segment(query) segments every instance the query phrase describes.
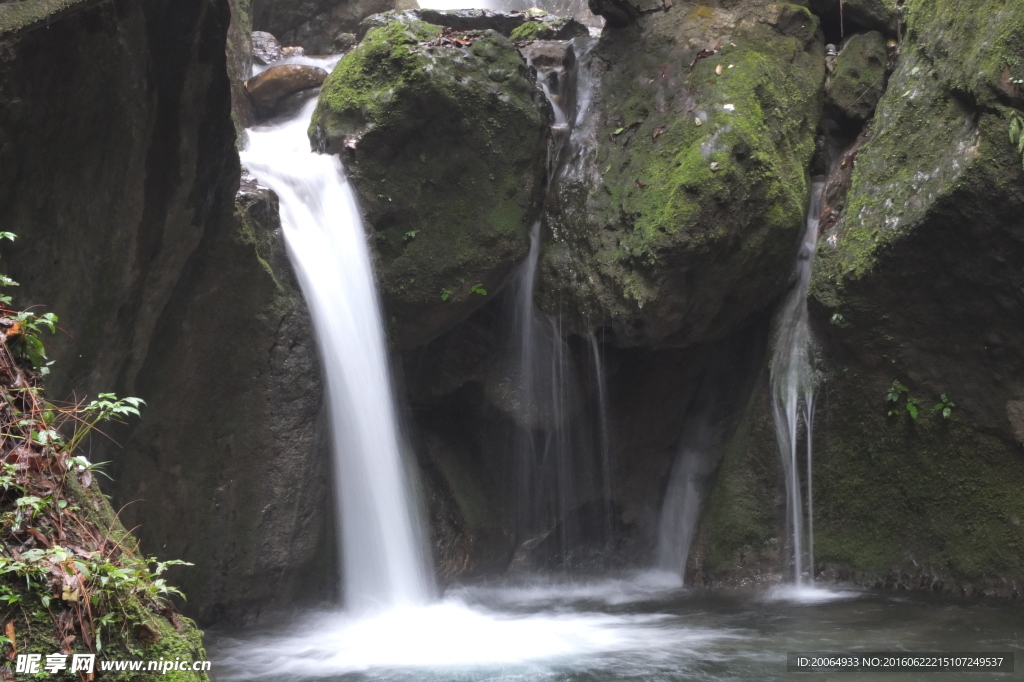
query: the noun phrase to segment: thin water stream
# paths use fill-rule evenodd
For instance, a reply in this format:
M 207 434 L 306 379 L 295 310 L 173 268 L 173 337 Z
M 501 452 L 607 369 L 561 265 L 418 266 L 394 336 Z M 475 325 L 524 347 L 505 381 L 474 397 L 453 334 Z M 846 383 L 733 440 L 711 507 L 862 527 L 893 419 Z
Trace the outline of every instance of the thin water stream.
M 818 234 L 820 205 L 824 184 L 821 180 L 813 182 L 806 226 L 797 260 L 795 284 L 788 294 L 778 315 L 778 330 L 770 368 L 773 416 L 784 472 L 787 501 L 787 522 L 793 566 L 794 582 L 798 585 L 806 579 L 814 580 L 812 455 L 813 451 L 814 379 L 811 355 L 812 341 L 808 318 L 807 297 Z M 806 478 L 801 482 L 799 451 L 801 434 L 805 445 Z M 806 498 L 803 492 L 802 483 L 806 483 Z

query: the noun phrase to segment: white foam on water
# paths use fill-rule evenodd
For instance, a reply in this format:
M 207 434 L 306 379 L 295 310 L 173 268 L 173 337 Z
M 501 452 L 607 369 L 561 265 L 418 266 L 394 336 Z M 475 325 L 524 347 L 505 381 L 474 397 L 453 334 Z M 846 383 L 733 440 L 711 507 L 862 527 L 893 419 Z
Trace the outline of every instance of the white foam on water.
M 315 679 L 369 670 L 419 669 L 461 671 L 500 667 L 505 670 L 538 662 L 569 665 L 582 670 L 592 665 L 588 658 L 620 655 L 625 652 L 640 652 L 649 659 L 684 657 L 688 654 L 708 656 L 708 647 L 719 640 L 743 638 L 735 632 L 667 623 L 675 618 L 661 614 L 623 615 L 590 612 L 546 611 L 527 615 L 497 612 L 448 599 L 428 606 L 395 608 L 359 618 L 340 612 L 317 613 L 287 627 L 291 635 L 254 637 L 247 640 L 222 644 L 218 653 L 219 680 L 252 680 L 276 678 L 285 670 L 291 679 Z
M 834 589 L 817 586 L 812 586 L 804 583 L 802 584 L 794 584 L 778 585 L 767 590 L 760 598 L 764 601 L 782 601 L 810 605 L 852 599 L 862 596 L 862 592 L 851 590 Z
M 536 577 L 528 581 L 509 586 L 465 587 L 453 589 L 452 593 L 456 598 L 500 604 L 516 607 L 528 607 L 549 604 L 569 604 L 581 602 L 593 602 L 611 606 L 665 599 L 679 592 L 683 586 L 681 575 L 671 571 L 650 570 L 631 573 L 618 577 L 585 580 L 545 579 Z

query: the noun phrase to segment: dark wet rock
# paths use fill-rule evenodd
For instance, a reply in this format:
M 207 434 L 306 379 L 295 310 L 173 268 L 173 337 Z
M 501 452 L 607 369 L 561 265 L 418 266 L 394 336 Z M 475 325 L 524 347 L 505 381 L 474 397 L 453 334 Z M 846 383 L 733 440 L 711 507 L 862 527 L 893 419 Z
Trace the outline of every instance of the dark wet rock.
M 633 23 L 639 17 L 640 12 L 637 6 L 629 0 L 588 0 L 588 5 L 591 12 L 604 18 L 608 27 L 615 28 L 623 28 Z
M 668 12 L 642 17 L 635 31 L 610 33 L 580 59 L 579 79 L 595 93 L 583 126 L 574 135 L 567 172 L 557 176 L 546 215 L 550 233 L 542 256 L 536 299 L 547 312 L 560 315 L 568 329 L 580 332 L 606 326 L 620 345 L 685 345 L 726 334 L 772 304 L 790 280 L 793 256 L 803 224 L 808 188 L 806 171 L 814 151 L 824 77 L 823 41 L 817 33 L 817 19 L 803 8 L 784 5 L 729 10 L 682 5 Z
M 838 21 L 841 13 L 842 19 L 842 27 L 847 35 L 859 30 L 877 30 L 889 35 L 895 35 L 897 31 L 897 25 L 899 14 L 898 3 L 890 0 L 809 0 L 808 5 L 812 11 L 822 16 L 829 15 Z
M 492 30 L 464 37 L 443 33 L 442 27 L 415 22 L 394 22 L 371 31 L 357 48 L 345 56 L 325 83 L 311 126 L 311 140 L 324 151 L 342 154 L 373 233 L 380 288 L 393 343 L 403 348 L 426 342 L 491 299 L 527 251 L 529 226 L 537 215 L 542 184 L 547 129 L 542 96 L 512 43 Z
M 447 10 L 414 9 L 387 13 L 369 17 L 360 24 L 360 35 L 364 35 L 369 29 L 383 26 L 392 21 L 422 21 L 430 24 L 447 27 L 457 31 L 480 31 L 491 30 L 516 40 L 565 40 L 590 34 L 584 25 L 572 18 L 560 17 L 536 10 L 507 12 L 479 9 Z
M 307 313 L 294 283 L 276 220 L 276 200 L 264 190 L 235 202 L 239 179 L 229 75 L 244 71 L 233 58 L 252 54 L 243 49 L 224 56 L 229 4 L 210 0 L 132 0 L 59 15 L 44 29 L 11 36 L 0 25 L 0 126 L 8 135 L 0 144 L 0 211 L 5 229 L 18 233 L 18 241 L 4 250 L 4 273 L 19 279 L 16 304 L 56 313 L 65 332 L 46 340 L 55 363 L 47 382 L 47 394 L 59 401 L 109 391 L 147 400 L 141 419 L 107 431 L 115 441 L 95 438 L 89 457 L 108 462 L 113 481 L 98 480 L 124 522 L 139 537 L 142 553 L 194 562 L 167 577 L 187 594 L 184 611 L 206 623 L 222 620 L 242 621 L 312 592 L 320 599 L 335 590 L 334 549 L 326 451 L 319 449 L 316 429 L 321 393 L 318 360 Z
M 568 70 L 573 68 L 576 62 L 575 50 L 572 43 L 564 41 L 534 41 L 521 47 L 520 51 L 529 64 L 537 69 L 552 69 L 559 68 Z
M 1019 151 L 1009 142 L 1005 72 L 1024 52 L 1024 4 L 1003 0 L 965 4 L 952 0 L 909 3 L 901 56 L 852 166 L 841 215 L 820 234 L 809 301 L 821 382 L 815 423 L 814 492 L 816 568 L 831 577 L 884 588 L 1011 596 L 1024 581 L 1024 481 L 1019 406 L 1024 398 L 1024 295 L 1019 265 L 1024 259 L 1024 178 Z M 765 395 L 750 415 L 751 437 L 722 467 L 715 513 L 705 515 L 706 558 L 701 569 L 710 582 L 725 578 L 783 539 L 782 518 L 755 511 L 780 498 L 778 453 L 772 441 L 770 409 Z M 895 380 L 907 388 L 896 402 L 886 399 Z M 905 406 L 910 398 L 920 402 L 916 419 Z
M 252 34 L 253 54 L 253 58 L 256 63 L 263 65 L 268 65 L 283 58 L 282 47 L 276 38 L 270 33 L 263 31 L 254 31 Z
M 277 113 L 279 106 L 285 98 L 300 92 L 317 88 L 323 83 L 327 76 L 327 71 L 321 68 L 307 65 L 285 64 L 268 68 L 246 82 L 246 88 L 256 110 L 257 116 L 264 117 Z
M 226 44 L 227 74 L 230 81 L 232 109 L 232 119 L 235 126 L 237 143 L 240 148 L 244 146 L 246 138 L 245 130 L 255 122 L 255 115 L 251 102 L 245 89 L 245 81 L 252 75 L 253 59 L 253 40 L 251 23 L 250 0 L 229 0 L 231 19 L 228 27 Z
M 253 23 L 256 29 L 269 32 L 278 37 L 284 44 L 301 46 L 310 54 L 327 54 L 332 51 L 335 38 L 340 33 L 356 33 L 360 22 L 369 15 L 415 7 L 415 3 L 408 0 L 253 0 Z
M 886 88 L 886 69 L 888 58 L 886 39 L 881 33 L 873 31 L 868 33 L 855 35 L 848 39 L 836 57 L 827 85 L 827 104 L 839 116 L 860 125 L 871 117 Z
M 345 32 L 339 34 L 334 38 L 333 45 L 333 49 L 335 53 L 341 53 L 348 52 L 358 44 L 358 40 L 353 33 Z

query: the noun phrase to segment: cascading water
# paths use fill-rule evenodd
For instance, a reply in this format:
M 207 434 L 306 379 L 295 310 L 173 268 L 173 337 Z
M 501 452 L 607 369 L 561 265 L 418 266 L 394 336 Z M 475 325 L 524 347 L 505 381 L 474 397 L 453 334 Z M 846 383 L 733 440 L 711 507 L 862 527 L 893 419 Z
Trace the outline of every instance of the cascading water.
M 803 422 L 806 451 L 806 471 L 807 567 L 812 581 L 814 577 L 812 473 L 814 393 L 814 380 L 811 353 L 811 336 L 808 321 L 807 297 L 818 234 L 821 195 L 824 182 L 816 181 L 813 185 L 808 215 L 796 267 L 796 283 L 790 291 L 778 316 L 778 332 L 770 368 L 773 416 L 783 466 L 787 497 L 787 524 L 793 556 L 794 582 L 800 586 L 804 577 L 804 507 L 799 462 L 800 423 Z
M 610 418 L 608 408 L 608 391 L 605 370 L 601 350 L 596 334 L 590 333 L 588 337 L 590 344 L 593 376 L 597 397 L 597 411 L 598 437 L 601 466 L 602 494 L 606 550 L 611 550 L 610 546 L 613 536 L 613 517 L 611 481 L 613 467 L 612 462 Z
M 379 304 L 364 230 L 357 202 L 338 157 L 312 153 L 306 133 L 316 101 L 312 100 L 293 120 L 250 130 L 248 149 L 241 154 L 244 165 L 261 183 L 276 192 L 280 201 L 281 222 L 290 257 L 312 316 L 324 372 L 332 433 L 346 607 L 357 610 L 426 602 L 433 594 L 411 475 L 403 460 L 399 425 L 392 393 Z
M 581 536 L 579 505 L 599 499 L 603 500 L 601 515 L 606 521 L 599 531 L 607 544 L 610 537 L 610 471 L 604 377 L 595 343 L 589 348 L 595 363 L 597 398 L 596 434 L 583 394 L 574 355 L 562 333 L 559 319 L 536 310 L 533 300 L 541 245 L 542 221 L 536 221 L 531 230 L 529 255 L 520 267 L 514 282 L 509 349 L 505 356 L 506 376 L 513 377 L 518 426 L 512 439 L 518 480 L 519 533 L 527 548 L 543 540 L 552 532 L 557 532 L 558 553 L 564 561 Z M 551 142 L 548 149 L 547 184 L 549 191 L 561 166 L 562 157 L 573 128 L 569 121 L 574 104 L 576 83 L 572 52 L 544 52 L 543 46 L 538 53 L 524 52 L 529 66 L 537 72 L 537 81 L 552 109 Z
M 673 466 L 660 517 L 656 564 L 657 569 L 683 576 L 697 527 L 702 499 L 700 483 L 704 451 L 696 444 L 687 440 L 686 444 L 682 446 L 678 458 Z

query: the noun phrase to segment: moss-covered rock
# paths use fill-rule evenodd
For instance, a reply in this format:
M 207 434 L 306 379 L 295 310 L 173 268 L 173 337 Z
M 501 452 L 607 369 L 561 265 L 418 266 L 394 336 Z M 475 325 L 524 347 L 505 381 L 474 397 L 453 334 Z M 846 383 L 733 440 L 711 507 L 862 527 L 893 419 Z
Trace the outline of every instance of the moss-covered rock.
M 836 59 L 827 87 L 827 102 L 839 116 L 860 123 L 871 117 L 886 87 L 886 65 L 888 60 L 886 39 L 881 33 L 874 31 L 868 33 L 855 35 L 846 42 Z
M 644 18 L 629 30 L 607 32 L 593 50 L 581 58 L 581 79 L 596 78 L 594 103 L 574 138 L 573 160 L 557 182 L 548 217 L 551 234 L 543 258 L 537 299 L 546 310 L 563 314 L 577 330 L 609 325 L 621 344 L 687 344 L 727 333 L 773 302 L 788 280 L 808 194 L 807 169 L 814 147 L 814 131 L 820 116 L 824 66 L 823 43 L 817 32 L 817 19 L 801 6 L 753 3 L 731 10 L 686 3 Z
M 810 303 L 823 379 L 815 422 L 814 507 L 817 570 L 869 584 L 1013 596 L 1024 588 L 1024 460 L 1014 426 L 1014 406 L 1024 395 L 1024 284 L 1018 264 L 1024 260 L 1024 178 L 1020 156 L 1007 138 L 1008 108 L 1024 104 L 1009 77 L 1024 74 L 1024 5 L 1010 0 L 989 0 L 967 6 L 954 0 L 912 0 L 906 3 L 907 31 L 900 61 L 872 122 L 872 133 L 858 152 L 842 218 L 822 235 L 813 272 Z M 739 491 L 743 473 L 774 449 L 768 432 L 751 440 L 744 457 L 719 484 Z M 722 532 L 707 553 L 724 577 L 737 566 L 746 540 Z M 741 519 L 727 509 L 714 515 L 709 506 L 706 527 L 739 527 Z M 748 536 L 759 541 L 771 536 L 773 523 L 762 520 Z M 895 405 L 885 399 L 895 380 L 908 388 Z M 769 474 L 760 493 L 740 493 L 745 498 L 765 497 L 777 485 Z M 915 420 L 904 406 L 911 397 L 921 403 Z M 956 405 L 943 417 L 944 398 Z
M 547 124 L 542 112 L 543 99 L 512 43 L 492 30 L 451 39 L 443 36 L 441 27 L 419 22 L 394 22 L 370 31 L 359 46 L 343 58 L 325 84 L 309 131 L 315 144 L 329 153 L 341 153 L 373 232 L 379 284 L 394 343 L 404 347 L 425 342 L 487 301 L 527 252 L 529 227 L 537 215 L 543 181 Z
M 524 23 L 513 31 L 509 37 L 515 41 L 540 40 L 569 40 L 573 38 L 586 36 L 590 34 L 585 26 L 574 19 L 566 17 L 559 17 L 546 14 L 542 15 L 531 15 L 531 20 Z
M 360 22 L 360 33 L 364 34 L 373 28 L 381 28 L 394 21 L 407 22 L 418 21 L 449 28 L 455 31 L 484 31 L 489 29 L 516 40 L 550 39 L 565 40 L 588 35 L 588 29 L 576 19 L 551 14 L 535 8 L 528 11 L 499 11 L 484 9 L 443 10 L 423 8 L 387 12 L 371 16 Z

